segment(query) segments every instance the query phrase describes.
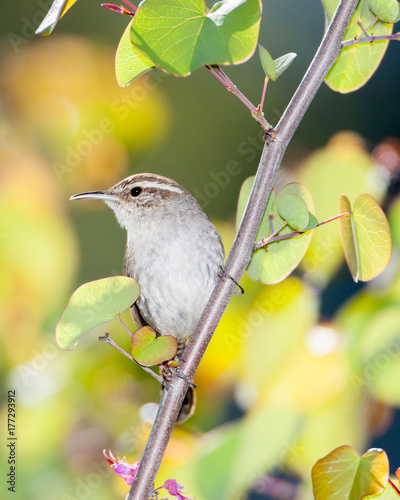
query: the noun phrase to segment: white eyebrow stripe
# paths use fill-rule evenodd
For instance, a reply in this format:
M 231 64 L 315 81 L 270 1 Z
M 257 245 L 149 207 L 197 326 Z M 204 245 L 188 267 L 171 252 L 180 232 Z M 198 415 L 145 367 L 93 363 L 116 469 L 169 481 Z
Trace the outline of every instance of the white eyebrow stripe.
M 175 186 L 164 184 L 154 181 L 138 181 L 136 184 L 141 187 L 148 188 L 153 188 L 168 191 L 180 193 L 183 193 L 183 190 Z

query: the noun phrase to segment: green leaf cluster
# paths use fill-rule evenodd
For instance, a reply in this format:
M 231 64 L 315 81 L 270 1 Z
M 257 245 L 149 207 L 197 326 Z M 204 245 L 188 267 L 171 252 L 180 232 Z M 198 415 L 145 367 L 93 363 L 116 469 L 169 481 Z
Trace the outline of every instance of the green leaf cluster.
M 255 250 L 247 269 L 248 274 L 253 280 L 268 284 L 276 283 L 288 276 L 299 264 L 309 246 L 312 230 L 318 226 L 318 222 L 313 214 L 314 208 L 311 196 L 306 187 L 296 182 L 286 185 L 276 196 L 272 189 L 255 241 L 264 244 Z M 389 263 L 392 250 L 392 242 L 389 224 L 383 211 L 373 197 L 367 194 L 363 194 L 357 197 L 353 209 L 346 195 L 341 196 L 339 206 L 340 223 L 340 234 L 347 263 L 354 280 L 368 281 L 382 272 Z M 243 184 L 239 197 L 236 222 L 238 228 L 255 178 L 248 178 Z
M 386 51 L 388 44 L 386 40 L 372 42 L 358 43 L 342 48 L 341 53 L 326 77 L 326 84 L 333 90 L 343 93 L 351 92 L 363 86 L 371 77 L 378 67 Z M 343 40 L 351 40 L 360 38 L 366 29 L 372 26 L 371 30 L 374 36 L 388 35 L 392 33 L 393 25 L 386 20 L 392 18 L 397 8 L 393 6 L 396 1 L 376 0 L 360 0 Z M 327 22 L 331 20 L 339 2 L 335 0 L 321 0 L 324 8 Z M 386 4 L 393 4 L 391 9 L 392 14 L 387 15 Z M 373 12 L 373 8 L 382 13 L 376 21 L 377 14 Z
M 140 6 L 123 37 L 117 52 L 117 72 L 118 80 L 121 85 L 128 83 L 153 66 L 177 76 L 187 76 L 202 65 L 222 65 L 239 64 L 249 59 L 254 52 L 257 44 L 261 14 L 261 0 L 224 0 L 215 4 L 209 11 L 203 0 L 170 0 L 163 2 L 156 0 L 145 0 Z M 130 32 L 130 49 L 128 38 L 127 32 Z
M 272 81 L 276 81 L 281 74 L 287 69 L 293 61 L 297 54 L 293 53 L 288 53 L 274 60 L 272 58 L 267 50 L 263 46 L 259 45 L 259 55 L 261 64 L 264 72 L 267 77 L 272 79 Z
M 256 242 L 268 237 L 281 228 L 279 235 L 283 236 L 292 234 L 294 232 L 301 231 L 305 234 L 295 234 L 294 237 L 272 242 L 266 248 L 262 247 L 254 252 L 247 270 L 248 274 L 253 280 L 268 284 L 276 283 L 288 276 L 299 263 L 306 252 L 311 236 L 310 230 L 315 226 L 317 222 L 313 214 L 314 209 L 311 197 L 305 186 L 297 183 L 291 183 L 286 186 L 276 195 L 272 189 L 256 238 Z M 240 223 L 255 177 L 250 177 L 243 184 L 239 196 L 236 220 L 237 228 Z

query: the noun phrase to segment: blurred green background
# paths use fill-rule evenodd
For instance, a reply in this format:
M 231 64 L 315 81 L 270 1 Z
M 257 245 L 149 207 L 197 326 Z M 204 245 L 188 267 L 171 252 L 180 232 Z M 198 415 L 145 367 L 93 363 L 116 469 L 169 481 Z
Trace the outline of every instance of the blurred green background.
M 79 0 L 61 21 L 52 36 L 40 39 L 33 34 L 52 2 L 23 0 L 0 4 L 0 318 L 1 436 L 6 433 L 7 391 L 17 389 L 17 494 L 8 493 L 3 473 L 0 487 L 6 498 L 53 500 L 125 498 L 127 486 L 111 473 L 101 453 L 104 447 L 132 462 L 139 460 L 150 428 L 138 410 L 146 403 L 159 400 L 159 387 L 122 356 L 96 340 L 103 330 L 88 335 L 73 352 L 61 352 L 54 342 L 54 327 L 71 293 L 84 282 L 121 273 L 125 236 L 107 207 L 96 203 L 69 204 L 68 198 L 76 192 L 106 188 L 132 173 L 149 171 L 171 177 L 191 190 L 220 230 L 227 250 L 233 241 L 236 203 L 242 181 L 255 172 L 263 144 L 262 135 L 246 109 L 203 68 L 184 80 L 153 71 L 121 90 L 114 77 L 114 53 L 129 18 L 102 9 L 98 0 Z M 252 489 L 251 498 L 279 498 L 283 486 L 291 488 L 291 498 L 311 499 L 310 470 L 315 461 L 341 444 L 353 445 L 360 454 L 373 444 L 387 449 L 393 470 L 399 466 L 400 417 L 393 410 L 400 405 L 400 276 L 399 272 L 400 208 L 397 173 L 400 165 L 399 101 L 395 82 L 399 81 L 398 47 L 391 44 L 377 73 L 360 91 L 342 96 L 322 86 L 294 137 L 283 162 L 279 184 L 298 180 L 310 187 L 319 220 L 336 214 L 339 195 L 344 191 L 352 201 L 363 191 L 375 196 L 388 213 L 394 234 L 394 254 L 387 272 L 366 286 L 354 284 L 344 267 L 337 226 L 325 227 L 315 234 L 302 268 L 282 284 L 264 287 L 243 277 L 244 296 L 233 298 L 198 373 L 198 405 L 195 417 L 176 429 L 156 485 L 173 476 L 197 499 L 238 499 Z M 268 86 L 265 115 L 275 125 L 320 43 L 325 22 L 320 1 L 304 2 L 264 1 L 260 41 L 275 58 L 289 51 L 299 55 L 279 82 Z M 264 77 L 256 55 L 247 64 L 225 70 L 254 104 L 259 102 Z M 128 349 L 128 339 L 116 324 L 108 328 L 117 343 Z M 1 441 L 1 471 L 8 470 L 6 445 Z

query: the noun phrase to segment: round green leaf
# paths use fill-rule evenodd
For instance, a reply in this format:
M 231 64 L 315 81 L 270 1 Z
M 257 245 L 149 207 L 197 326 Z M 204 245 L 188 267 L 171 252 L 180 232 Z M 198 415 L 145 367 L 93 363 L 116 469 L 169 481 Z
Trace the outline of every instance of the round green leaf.
M 391 256 L 392 246 L 391 234 L 389 224 L 383 211 L 379 205 L 373 197 L 367 194 L 361 194 L 356 200 L 352 211 L 349 200 L 343 194 L 340 200 L 339 207 L 340 213 L 347 211 L 353 212 L 351 217 L 344 217 L 340 219 L 340 233 L 347 263 L 354 280 L 366 281 L 370 280 L 382 272 L 388 264 Z
M 352 447 L 345 445 L 336 449 L 316 463 L 312 470 L 312 480 L 315 500 L 361 500 L 367 496 L 381 492 L 388 483 L 389 473 L 389 464 L 387 456 L 383 450 L 377 449 L 370 449 L 360 458 Z
M 153 65 L 142 56 L 133 46 L 131 40 L 131 27 L 134 19 L 132 19 L 125 30 L 123 35 L 119 43 L 116 55 L 116 75 L 118 83 L 121 87 L 125 87 L 134 79 L 153 68 Z
M 140 5 L 133 19 L 131 34 L 132 43 L 144 57 L 162 70 L 178 76 L 187 76 L 199 66 L 217 64 L 238 64 L 249 59 L 254 52 L 257 43 L 261 13 L 261 0 L 225 0 L 216 4 L 207 12 L 204 0 L 168 0 L 161 2 L 157 0 L 145 0 Z
M 306 204 L 299 196 L 291 194 L 287 194 L 283 195 L 280 195 L 278 199 L 278 212 L 281 217 L 285 220 L 294 231 L 304 231 L 308 226 L 310 221 L 309 212 Z
M 329 72 L 325 80 L 326 84 L 333 90 L 343 93 L 347 93 L 356 90 L 365 84 L 371 77 L 379 65 L 384 55 L 388 45 L 388 41 L 383 40 L 370 43 L 361 43 L 355 44 L 342 48 L 341 53 Z M 343 40 L 351 40 L 362 35 L 363 29 L 371 25 L 376 17 L 369 8 L 368 0 L 360 0 L 356 10 L 352 18 Z M 391 34 L 393 26 L 378 20 L 373 26 L 373 32 L 374 36 L 387 35 Z M 331 20 L 338 4 L 340 0 L 321 0 L 328 20 Z
M 145 326 L 135 331 L 132 336 L 132 356 L 139 364 L 146 366 L 152 366 L 159 365 L 174 358 L 177 351 L 177 342 L 176 338 L 170 335 L 165 335 L 156 337 L 156 332 L 150 326 Z
M 305 233 L 303 235 L 275 242 L 268 245 L 268 251 L 263 248 L 257 251 L 264 251 L 260 281 L 265 284 L 271 284 L 279 282 L 288 276 L 299 263 L 303 257 L 307 249 L 311 239 L 312 233 Z M 306 187 L 298 183 L 290 183 L 282 189 L 274 203 L 269 204 L 266 220 L 272 222 L 272 229 L 268 228 L 267 224 L 263 227 L 269 231 L 261 236 L 267 236 L 283 225 L 285 221 L 278 212 L 279 199 L 285 195 L 294 195 L 298 197 L 303 201 L 309 212 L 314 212 L 313 202 L 310 194 Z M 284 235 L 294 231 L 291 227 L 286 226 L 279 234 Z M 309 218 L 308 211 L 306 216 Z
M 371 156 L 365 150 L 359 138 L 354 133 L 346 132 L 335 135 L 325 147 L 316 152 L 304 161 L 299 170 L 299 181 L 307 186 L 312 196 L 316 211 L 319 220 L 329 219 L 333 215 L 338 213 L 338 200 L 343 192 L 353 201 L 362 192 L 369 192 L 378 202 L 383 199 L 385 193 L 381 178 L 374 166 Z M 343 261 L 342 245 L 337 221 L 321 226 L 314 233 L 308 249 L 302 262 L 302 266 L 310 279 L 319 286 L 324 287 L 337 270 Z
M 56 327 L 56 339 L 58 344 L 62 349 L 70 350 L 75 348 L 79 339 L 86 333 L 92 329 L 108 322 L 114 319 L 125 311 L 136 301 L 139 296 L 139 285 L 134 279 L 123 276 L 111 277 L 87 283 L 78 288 L 72 295 Z
M 397 0 L 368 0 L 370 10 L 382 21 L 390 23 L 394 23 L 399 15 L 399 5 Z

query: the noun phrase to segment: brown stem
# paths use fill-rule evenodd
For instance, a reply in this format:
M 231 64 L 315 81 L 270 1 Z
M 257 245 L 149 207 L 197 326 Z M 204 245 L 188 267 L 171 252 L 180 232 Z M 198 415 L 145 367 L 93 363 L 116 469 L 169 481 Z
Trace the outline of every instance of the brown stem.
M 139 366 L 149 374 L 155 378 L 160 384 L 164 384 L 164 381 L 162 377 L 153 372 L 150 368 L 139 363 L 128 353 L 119 346 L 112 340 L 107 332 L 106 332 L 104 336 L 98 338 L 99 341 L 103 341 L 107 343 L 113 347 L 119 352 Z
M 300 236 L 304 234 L 309 231 L 297 231 L 289 233 L 282 235 L 277 234 L 288 224 L 286 223 L 275 231 L 267 238 L 264 238 L 260 241 L 253 244 L 253 251 L 258 249 L 274 242 L 292 238 Z M 327 223 L 346 216 L 351 216 L 351 213 L 347 212 L 340 214 L 317 224 L 312 230 Z
M 341 43 L 342 47 L 345 47 L 353 45 L 360 43 L 372 43 L 375 41 L 381 41 L 400 40 L 400 33 L 396 33 L 398 34 L 387 35 L 375 36 L 363 36 L 359 38 L 344 41 Z
M 283 225 L 274 231 L 272 233 L 269 237 L 265 238 L 265 237 L 259 242 L 254 243 L 253 248 L 253 250 L 256 250 L 261 247 L 266 246 L 274 241 L 277 241 L 276 236 L 282 230 L 287 226 L 287 222 L 286 221 Z
M 125 330 L 130 336 L 132 339 L 132 333 L 122 320 L 119 315 L 118 317 L 117 315 L 117 318 L 120 323 Z
M 224 85 L 227 90 L 235 95 L 250 111 L 255 120 L 260 124 L 262 128 L 265 132 L 269 131 L 272 127 L 265 118 L 262 113 L 262 108 L 254 106 L 249 100 L 236 86 L 224 72 L 219 66 L 208 66 L 207 64 L 206 68 Z
M 237 234 L 225 266 L 225 272 L 238 283 L 251 258 L 253 245 L 274 181 L 284 153 L 294 133 L 330 68 L 339 54 L 343 37 L 359 0 L 342 0 L 306 73 L 277 126 L 275 139 L 265 144 L 250 196 Z M 151 495 L 155 478 L 174 427 L 182 402 L 189 386 L 188 381 L 192 379 L 236 286 L 233 280 L 220 276 L 215 288 L 185 351 L 179 368 L 186 378 L 175 376 L 163 392 L 159 409 L 137 473 L 126 500 L 145 500 Z

